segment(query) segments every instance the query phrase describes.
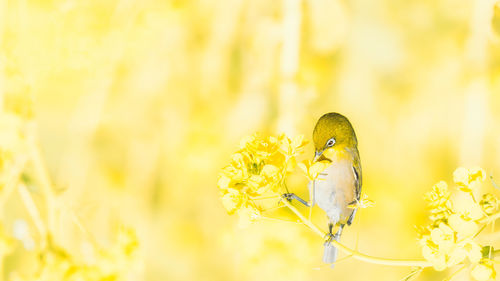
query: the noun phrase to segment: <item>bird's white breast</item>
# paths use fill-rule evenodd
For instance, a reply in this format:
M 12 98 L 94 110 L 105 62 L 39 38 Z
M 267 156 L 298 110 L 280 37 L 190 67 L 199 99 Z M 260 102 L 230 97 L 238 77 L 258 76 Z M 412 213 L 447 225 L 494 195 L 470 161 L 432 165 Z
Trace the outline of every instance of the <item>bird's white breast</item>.
M 344 225 L 354 210 L 347 207 L 355 198 L 355 177 L 352 166 L 352 162 L 346 159 L 335 161 L 323 171 L 315 181 L 309 184 L 309 188 L 312 188 L 313 202 L 326 212 L 328 217 L 332 223 L 336 224 L 339 220 Z

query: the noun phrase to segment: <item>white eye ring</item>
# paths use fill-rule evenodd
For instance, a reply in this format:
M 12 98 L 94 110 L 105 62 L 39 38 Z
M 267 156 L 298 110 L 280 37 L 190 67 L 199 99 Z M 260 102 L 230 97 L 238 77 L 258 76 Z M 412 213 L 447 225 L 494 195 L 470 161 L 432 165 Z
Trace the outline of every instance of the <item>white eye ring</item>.
M 329 139 L 327 143 L 327 147 L 332 147 L 335 143 L 335 138 L 330 138 L 332 139 Z

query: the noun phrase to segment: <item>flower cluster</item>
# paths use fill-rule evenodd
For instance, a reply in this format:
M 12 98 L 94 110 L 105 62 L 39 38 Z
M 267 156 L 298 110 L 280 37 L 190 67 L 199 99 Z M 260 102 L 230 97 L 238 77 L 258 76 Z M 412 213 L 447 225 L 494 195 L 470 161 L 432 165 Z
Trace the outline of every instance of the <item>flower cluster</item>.
M 9 281 L 29 281 L 33 280 L 41 281 L 58 280 L 69 281 L 98 280 L 126 280 L 132 267 L 136 265 L 136 254 L 138 247 L 138 241 L 134 231 L 128 228 L 120 228 L 116 236 L 114 245 L 107 249 L 102 248 L 89 244 L 84 244 L 87 254 L 87 261 L 82 261 L 71 254 L 51 241 L 46 249 L 41 252 L 38 262 L 39 269 L 32 275 L 28 276 L 24 276 L 15 272 L 11 273 L 9 277 Z
M 5 187 L 11 178 L 16 177 L 12 173 L 19 169 L 15 166 L 22 166 L 25 161 L 27 152 L 27 142 L 30 132 L 30 121 L 32 116 L 30 103 L 24 101 L 30 99 L 29 93 L 8 92 L 2 96 L 4 104 L 0 111 L 0 191 Z
M 133 229 L 125 228 L 118 229 L 113 244 L 109 247 L 103 247 L 87 242 L 82 243 L 82 254 L 77 254 L 62 247 L 50 237 L 56 236 L 53 229 L 49 229 L 42 219 L 37 205 L 34 200 L 21 196 L 22 201 L 35 222 L 36 227 L 42 235 L 39 240 L 31 240 L 28 227 L 20 232 L 14 227 L 13 235 L 4 230 L 4 224 L 5 216 L 0 217 L 0 263 L 4 263 L 5 257 L 11 257 L 15 260 L 21 260 L 33 254 L 29 252 L 37 253 L 38 259 L 32 260 L 37 269 L 27 272 L 20 266 L 14 266 L 3 270 L 0 279 L 12 281 L 41 281 L 58 280 L 69 281 L 92 280 L 130 280 L 130 274 L 136 271 L 135 266 L 139 265 L 137 257 L 138 240 Z M 23 83 L 21 78 L 9 80 L 1 97 L 0 110 L 0 202 L 7 202 L 8 198 L 18 190 L 29 180 L 36 179 L 26 167 L 29 162 L 32 166 L 41 165 L 39 161 L 34 161 L 33 150 L 36 146 L 36 133 L 33 120 L 32 99 L 28 89 Z M 54 207 L 54 201 L 50 206 L 47 199 L 46 209 Z M 41 196 L 47 196 L 47 192 L 42 192 Z M 25 251 L 18 251 L 23 245 Z M 39 184 L 35 181 L 29 183 L 34 185 Z M 25 192 L 30 198 L 30 191 Z M 30 238 L 25 241 L 26 236 Z
M 459 167 L 454 173 L 454 181 L 458 186 L 460 193 L 453 197 L 446 182 L 442 181 L 433 186 L 431 191 L 425 195 L 430 211 L 430 224 L 422 234 L 420 241 L 424 258 L 433 264 L 434 268 L 439 271 L 468 261 L 474 266 L 470 274 L 477 280 L 492 280 L 496 275 L 490 259 L 492 250 L 489 246 L 483 247 L 476 242 L 475 238 L 481 230 L 486 218 L 498 210 L 498 200 L 493 194 L 484 194 L 481 201 L 477 202 L 472 191 L 478 188 L 481 182 L 485 180 L 485 171 L 479 168 L 468 169 Z
M 218 180 L 218 185 L 224 207 L 230 214 L 237 213 L 240 218 L 240 225 L 243 226 L 256 219 L 260 216 L 260 210 L 253 199 L 264 196 L 280 195 L 283 191 L 286 175 L 294 169 L 296 165 L 296 156 L 302 153 L 307 141 L 301 136 L 291 139 L 285 135 L 263 137 L 258 134 L 253 135 L 245 138 L 241 141 L 239 150 L 231 156 L 230 164 L 223 168 Z

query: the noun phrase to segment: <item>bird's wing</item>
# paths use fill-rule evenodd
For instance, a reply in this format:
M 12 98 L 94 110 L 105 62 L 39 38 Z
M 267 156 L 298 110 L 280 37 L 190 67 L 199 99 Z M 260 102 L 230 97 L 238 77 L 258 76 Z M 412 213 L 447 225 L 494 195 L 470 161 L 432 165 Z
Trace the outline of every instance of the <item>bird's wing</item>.
M 353 167 L 352 165 L 354 175 L 355 177 L 355 194 L 356 200 L 360 200 L 362 183 L 362 174 L 360 157 L 357 148 L 353 151 Z
M 352 168 L 355 179 L 355 197 L 357 201 L 359 201 L 361 196 L 362 178 L 362 174 L 360 158 L 357 148 L 356 148 L 352 151 L 353 159 L 352 164 Z M 357 209 L 354 209 L 349 218 L 347 222 L 349 226 L 352 222 L 356 213 Z

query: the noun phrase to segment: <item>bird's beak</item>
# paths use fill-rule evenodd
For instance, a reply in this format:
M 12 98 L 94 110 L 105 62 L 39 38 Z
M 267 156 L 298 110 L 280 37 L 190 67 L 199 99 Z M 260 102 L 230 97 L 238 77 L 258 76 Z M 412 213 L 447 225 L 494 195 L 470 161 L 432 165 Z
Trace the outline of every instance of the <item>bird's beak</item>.
M 315 156 L 313 161 L 317 161 L 321 156 L 324 150 L 316 150 L 315 152 Z

